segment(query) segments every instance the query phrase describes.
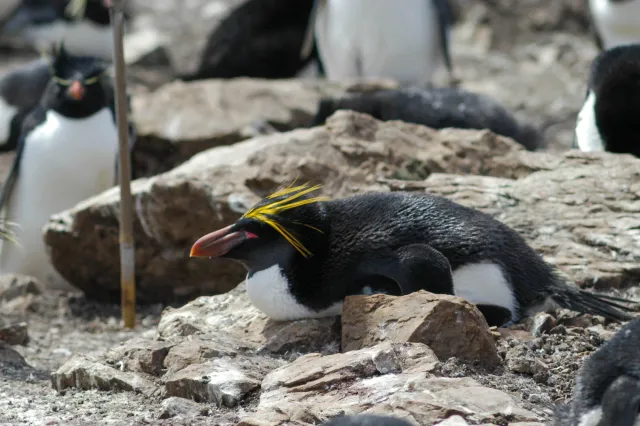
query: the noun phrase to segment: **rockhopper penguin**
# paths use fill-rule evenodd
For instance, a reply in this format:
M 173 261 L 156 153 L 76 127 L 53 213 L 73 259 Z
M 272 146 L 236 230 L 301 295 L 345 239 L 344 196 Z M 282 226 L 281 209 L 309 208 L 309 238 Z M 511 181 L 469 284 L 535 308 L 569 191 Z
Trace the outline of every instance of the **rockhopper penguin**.
M 0 191 L 0 207 L 3 217 L 16 224 L 16 237 L 18 244 L 4 242 L 0 243 L 0 273 L 17 273 L 34 276 L 44 283 L 55 287 L 66 286 L 51 265 L 44 245 L 42 229 L 51 215 L 72 207 L 81 201 L 97 194 L 115 185 L 117 177 L 116 171 L 118 142 L 115 114 L 113 83 L 107 74 L 107 64 L 99 58 L 69 55 L 62 46 L 53 52 L 51 65 L 52 77 L 39 104 L 25 119 L 12 167 Z M 131 145 L 133 141 L 133 129 L 130 125 Z
M 620 46 L 601 52 L 593 61 L 591 68 L 586 99 L 577 119 L 573 147 L 585 152 L 598 151 L 607 151 L 615 153 L 630 153 L 640 158 L 640 122 L 638 113 L 640 109 L 640 44 Z
M 592 354 L 579 371 L 571 402 L 558 407 L 552 426 L 640 426 L 640 319 L 635 319 L 618 331 L 614 337 Z
M 608 49 L 620 45 L 635 43 L 640 43 L 640 0 L 589 0 L 589 7 L 594 33 L 596 43 L 600 49 Z
M 341 80 L 360 77 L 369 78 L 392 78 L 403 84 L 430 84 L 435 71 L 442 64 L 446 65 L 450 79 L 454 80 L 449 49 L 449 33 L 454 17 L 448 0 L 315 0 L 308 31 L 314 33 L 319 56 L 327 78 L 331 80 Z
M 10 19 L 2 28 L 2 34 L 9 36 L 21 36 L 27 43 L 40 50 L 48 49 L 53 44 L 64 42 L 68 52 L 75 55 L 95 56 L 109 61 L 112 59 L 113 43 L 108 4 L 110 0 L 84 0 L 80 3 L 76 0 L 22 0 Z M 76 11 L 72 8 L 77 4 L 82 10 Z
M 457 295 L 477 305 L 490 325 L 500 325 L 544 309 L 558 306 L 620 320 L 631 318 L 616 299 L 600 296 L 568 286 L 517 233 L 488 215 L 434 195 L 398 192 L 390 193 L 372 193 L 343 199 L 329 200 L 324 197 L 310 195 L 320 187 L 301 185 L 280 190 L 261 201 L 247 212 L 234 224 L 201 237 L 192 247 L 191 256 L 229 258 L 243 263 L 248 270 L 246 282 L 248 295 L 253 304 L 271 318 L 280 320 L 339 315 L 344 298 L 349 295 L 379 293 L 402 295 L 423 289 L 433 293 Z

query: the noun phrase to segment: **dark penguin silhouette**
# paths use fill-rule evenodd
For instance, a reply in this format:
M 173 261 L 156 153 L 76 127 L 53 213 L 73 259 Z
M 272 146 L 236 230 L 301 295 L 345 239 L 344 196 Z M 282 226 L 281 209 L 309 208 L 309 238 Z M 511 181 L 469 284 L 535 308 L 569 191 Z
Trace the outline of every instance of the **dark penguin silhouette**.
M 7 73 L 0 78 L 0 151 L 10 151 L 15 149 L 17 145 L 23 120 L 30 111 L 37 106 L 50 79 L 50 64 L 45 58 L 40 58 Z
M 75 0 L 22 0 L 10 18 L 2 28 L 2 35 L 9 36 L 20 36 L 28 43 L 40 50 L 48 49 L 52 44 L 58 44 L 63 41 L 68 52 L 77 55 L 95 56 L 110 61 L 112 57 L 113 42 L 108 5 L 108 0 L 83 0 L 79 2 Z M 130 8 L 126 6 L 125 19 L 129 19 L 131 14 Z
M 18 244 L 3 241 L 0 245 L 0 273 L 16 273 L 34 276 L 44 283 L 58 288 L 66 285 L 51 265 L 43 240 L 42 229 L 51 215 L 72 207 L 82 201 L 114 186 L 117 182 L 117 166 L 118 140 L 115 116 L 113 83 L 107 73 L 107 64 L 99 58 L 69 55 L 62 46 L 53 52 L 51 60 L 51 79 L 39 104 L 25 118 L 12 166 L 0 192 L 0 209 L 5 220 L 16 223 L 15 233 Z M 130 127 L 132 147 L 134 142 L 133 127 Z
M 640 121 L 637 116 L 640 109 L 640 44 L 632 45 L 618 46 L 600 53 L 593 61 L 589 78 L 586 98 L 577 119 L 573 147 L 585 152 L 602 151 L 617 153 L 628 153 L 640 157 Z
M 442 63 L 447 67 L 451 83 L 457 83 L 453 73 L 450 51 L 450 30 L 454 20 L 453 12 L 448 0 L 396 0 L 391 2 L 386 0 L 315 0 L 309 24 L 309 33 L 306 37 L 307 42 L 313 39 L 317 44 L 318 52 L 328 79 L 341 80 L 360 77 L 369 78 L 392 78 L 404 84 L 430 84 L 435 71 Z M 303 54 L 310 49 L 306 44 Z
M 411 426 L 413 425 L 405 420 L 389 416 L 374 415 L 362 414 L 363 415 L 345 416 L 339 417 L 323 423 L 323 426 Z
M 620 329 L 612 339 L 607 342 L 592 355 L 588 359 L 579 371 L 571 402 L 557 408 L 552 426 L 632 426 L 640 424 L 640 319 L 635 319 Z
M 314 0 L 248 0 L 234 9 L 215 29 L 209 37 L 202 54 L 199 66 L 194 73 L 178 77 L 186 81 L 213 78 L 223 78 L 246 77 L 275 79 L 295 77 L 307 66 L 313 67 L 317 57 L 314 46 L 312 54 L 304 58 L 300 55 L 307 25 Z
M 597 46 L 601 49 L 608 49 L 620 45 L 636 43 L 640 43 L 640 21 L 637 16 L 640 16 L 640 0 L 589 0 L 589 9 L 592 26 L 592 33 L 595 39 Z
M 310 194 L 320 187 L 301 185 L 276 192 L 255 205 L 234 224 L 201 237 L 192 247 L 191 256 L 228 258 L 243 263 L 248 270 L 247 291 L 251 302 L 267 315 L 277 320 L 339 315 L 344 298 L 348 295 L 377 293 L 406 294 L 423 289 L 433 293 L 457 295 L 477 305 L 491 325 L 499 325 L 548 308 L 560 307 L 602 315 L 611 319 L 629 319 L 628 309 L 612 299 L 568 286 L 517 233 L 488 215 L 434 195 L 411 193 L 373 193 L 342 199 L 331 200 Z
M 379 120 L 397 120 L 424 125 L 435 129 L 450 128 L 475 129 L 489 129 L 495 133 L 512 138 L 530 150 L 536 149 L 542 141 L 542 135 L 530 125 L 520 122 L 505 108 L 496 101 L 485 95 L 478 94 L 455 88 L 430 88 L 406 87 L 399 89 L 354 93 L 348 93 L 336 98 L 324 98 L 319 103 L 318 110 L 312 124 L 313 126 L 322 125 L 328 117 L 338 110 L 351 110 L 368 114 Z

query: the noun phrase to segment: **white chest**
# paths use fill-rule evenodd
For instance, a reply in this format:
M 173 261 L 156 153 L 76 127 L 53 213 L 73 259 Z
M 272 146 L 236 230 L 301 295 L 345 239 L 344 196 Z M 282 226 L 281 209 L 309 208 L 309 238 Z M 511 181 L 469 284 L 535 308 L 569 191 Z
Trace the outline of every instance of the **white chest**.
M 596 124 L 595 110 L 594 110 L 596 98 L 594 93 L 590 92 L 581 110 L 578 115 L 575 132 L 576 141 L 579 149 L 584 152 L 589 152 L 604 151 L 604 145 Z
M 580 418 L 580 422 L 578 426 L 597 426 L 601 420 L 602 414 L 602 409 L 599 407 L 585 414 Z M 634 426 L 640 426 L 640 415 L 638 415 L 634 423 Z
M 255 273 L 246 279 L 247 292 L 252 304 L 269 317 L 275 320 L 290 320 L 306 318 L 316 318 L 329 316 L 340 315 L 342 307 L 342 301 L 323 311 L 317 312 L 310 309 L 299 303 L 291 294 L 289 288 L 289 284 L 278 265 L 274 265 L 266 269 Z
M 589 4 L 593 17 L 596 28 L 601 37 L 605 49 L 618 45 L 640 42 L 640 0 L 632 0 L 620 3 L 613 3 L 608 0 L 589 0 Z
M 320 53 L 329 78 L 335 80 L 357 77 L 392 77 L 404 83 L 416 83 L 428 81 L 436 65 L 440 64 L 439 23 L 433 2 L 426 0 L 327 0 L 325 7 L 319 11 L 316 24 L 316 37 Z
M 110 27 L 97 25 L 89 21 L 83 20 L 75 23 L 55 22 L 51 24 L 34 26 L 30 27 L 25 33 L 28 40 L 39 48 L 49 48 L 52 43 L 57 43 L 64 39 L 65 47 L 70 53 L 78 55 L 87 55 L 96 56 L 105 59 L 110 60 L 112 56 L 113 41 Z
M 14 194 L 40 208 L 43 214 L 51 214 L 71 207 L 80 201 L 114 186 L 115 172 L 115 162 L 118 149 L 117 131 L 110 110 L 105 108 L 92 116 L 84 119 L 69 119 L 53 111 L 48 111 L 45 122 L 30 133 L 25 142 L 25 146 L 21 161 L 18 183 L 20 194 Z
M 10 128 L 11 122 L 17 112 L 17 108 L 6 103 L 3 98 L 0 97 L 0 145 L 6 143 L 10 134 Z

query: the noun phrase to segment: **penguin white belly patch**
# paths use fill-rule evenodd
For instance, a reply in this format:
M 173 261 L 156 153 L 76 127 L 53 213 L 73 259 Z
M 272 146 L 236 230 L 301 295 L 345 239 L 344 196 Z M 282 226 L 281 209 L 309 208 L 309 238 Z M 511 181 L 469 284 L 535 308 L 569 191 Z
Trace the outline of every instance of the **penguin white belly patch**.
M 472 303 L 477 304 L 495 305 L 510 309 L 513 318 L 517 317 L 518 305 L 512 290 L 500 267 L 496 264 L 487 262 L 464 265 L 453 271 L 453 278 L 454 294 Z
M 289 284 L 278 265 L 274 265 L 266 269 L 254 273 L 246 279 L 247 292 L 252 304 L 272 319 L 277 320 L 288 320 L 304 318 L 316 318 L 328 316 L 340 315 L 342 308 L 342 302 L 333 305 L 325 310 L 318 312 L 312 310 L 299 303 L 291 294 Z
M 8 104 L 0 97 L 0 144 L 7 143 L 10 133 L 11 122 L 17 111 L 17 108 Z
M 594 17 L 595 25 L 601 37 L 605 49 L 619 45 L 640 42 L 640 0 L 632 0 L 625 2 L 613 3 L 609 0 L 589 0 L 590 8 Z
M 318 17 L 317 26 L 317 42 L 328 77 L 333 80 L 357 77 L 391 77 L 403 83 L 424 83 L 430 80 L 435 69 L 440 62 L 439 25 L 435 8 L 432 2 L 427 0 L 400 0 L 392 2 L 385 0 L 328 0 L 327 4 Z
M 81 201 L 107 189 L 114 184 L 115 160 L 118 148 L 116 130 L 110 110 L 106 108 L 85 119 L 69 119 L 51 110 L 47 111 L 46 120 L 27 136 L 21 162 L 19 176 L 4 213 L 12 221 L 18 224 L 16 232 L 20 247 L 10 243 L 2 244 L 0 256 L 0 271 L 29 274 L 44 280 L 48 280 L 52 270 L 43 240 L 42 229 L 51 215 L 72 207 Z
M 602 410 L 599 406 L 598 408 L 592 410 L 583 415 L 580 419 L 578 426 L 597 426 L 602 418 Z M 640 426 L 640 416 L 637 416 L 633 426 Z
M 595 95 L 591 92 L 588 96 L 581 110 L 578 115 L 575 133 L 578 147 L 582 152 L 589 152 L 604 151 L 604 145 L 600 136 L 596 123 L 596 118 L 594 109 L 596 100 Z

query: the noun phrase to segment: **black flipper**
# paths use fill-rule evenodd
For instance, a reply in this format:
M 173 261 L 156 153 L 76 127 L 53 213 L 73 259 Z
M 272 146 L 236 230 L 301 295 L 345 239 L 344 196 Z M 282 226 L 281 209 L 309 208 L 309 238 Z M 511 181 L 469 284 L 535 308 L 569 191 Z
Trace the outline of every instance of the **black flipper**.
M 414 244 L 399 248 L 393 255 L 389 257 L 368 259 L 360 268 L 360 275 L 364 277 L 361 283 L 356 283 L 355 293 L 360 293 L 362 284 L 367 285 L 373 288 L 384 285 L 388 282 L 394 282 L 399 290 L 399 294 L 404 295 L 420 290 L 424 290 L 439 294 L 453 294 L 453 282 L 450 265 L 445 256 L 427 244 Z
M 634 426 L 637 415 L 638 417 L 640 406 L 640 382 L 637 378 L 624 375 L 617 378 L 607 389 L 603 396 L 601 407 L 602 409 L 602 416 L 597 426 Z
M 27 115 L 23 123 L 22 128 L 21 135 L 18 140 L 15 155 L 12 166 L 0 190 L 0 211 L 6 208 L 19 175 L 20 165 L 25 146 L 26 135 L 46 120 L 46 112 L 42 106 L 39 105 Z
M 501 326 L 511 321 L 512 319 L 512 315 L 510 310 L 504 307 L 495 305 L 477 304 L 476 306 L 485 318 L 489 326 Z
M 558 284 L 553 290 L 551 297 L 555 302 L 563 308 L 583 313 L 602 316 L 609 320 L 622 321 L 627 321 L 636 318 L 628 312 L 634 312 L 633 308 L 620 304 L 625 302 L 631 304 L 636 302 L 628 300 L 603 296 L 583 290 L 571 287 L 565 284 Z
M 439 41 L 445 64 L 447 68 L 451 82 L 455 84 L 456 80 L 453 74 L 453 66 L 450 51 L 450 30 L 454 20 L 454 15 L 449 0 L 424 0 L 427 1 L 432 1 L 437 11 L 439 24 Z

